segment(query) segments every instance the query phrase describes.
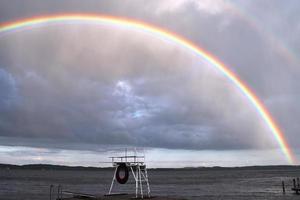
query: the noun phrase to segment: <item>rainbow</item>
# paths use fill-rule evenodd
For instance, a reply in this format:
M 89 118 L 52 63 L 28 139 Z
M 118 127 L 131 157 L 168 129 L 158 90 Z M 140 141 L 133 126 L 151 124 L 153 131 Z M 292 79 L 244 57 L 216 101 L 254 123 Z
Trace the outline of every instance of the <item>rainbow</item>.
M 62 15 L 40 16 L 7 23 L 0 25 L 0 34 L 8 33 L 12 31 L 22 30 L 29 27 L 61 23 L 73 23 L 71 22 L 89 23 L 114 26 L 145 32 L 174 43 L 194 53 L 209 62 L 235 85 L 239 89 L 242 94 L 244 94 L 249 101 L 254 107 L 261 118 L 266 123 L 284 155 L 290 164 L 295 164 L 295 159 L 293 153 L 286 140 L 283 133 L 259 98 L 254 93 L 245 83 L 224 64 L 208 52 L 184 38 L 176 34 L 155 26 L 142 22 L 129 19 L 103 15 L 79 14 L 66 14 Z

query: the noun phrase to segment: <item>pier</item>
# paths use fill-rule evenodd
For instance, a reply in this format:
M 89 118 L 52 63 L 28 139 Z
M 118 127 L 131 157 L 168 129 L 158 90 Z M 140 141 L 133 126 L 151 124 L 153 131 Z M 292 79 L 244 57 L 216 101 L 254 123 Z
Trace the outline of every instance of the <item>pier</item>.
M 299 177 L 292 179 L 292 185 L 291 190 L 295 192 L 296 195 L 300 195 L 300 181 Z M 282 181 L 282 190 L 283 194 L 286 194 L 286 186 L 284 181 Z
M 100 195 L 83 193 L 70 191 L 63 190 L 63 186 L 61 185 L 51 185 L 50 188 L 50 193 L 49 200 L 83 200 L 81 199 L 90 200 L 127 200 L 138 199 L 142 199 L 141 197 L 137 197 L 136 199 L 134 196 L 133 198 L 134 194 L 129 194 L 121 193 L 115 194 L 113 193 L 109 195 Z M 147 197 L 143 197 L 143 199 L 166 200 L 184 200 L 186 199 L 164 196 L 163 197 L 157 196 L 153 196 L 149 197 L 145 196 Z
M 299 177 L 295 179 L 293 179 L 293 187 L 290 189 L 293 191 L 298 195 L 300 194 L 300 182 Z

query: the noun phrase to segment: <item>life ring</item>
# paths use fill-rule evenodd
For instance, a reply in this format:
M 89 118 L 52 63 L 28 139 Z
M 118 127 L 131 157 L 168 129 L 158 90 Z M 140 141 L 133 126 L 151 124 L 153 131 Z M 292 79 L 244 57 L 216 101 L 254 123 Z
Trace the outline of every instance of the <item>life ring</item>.
M 123 184 L 125 184 L 128 180 L 129 176 L 129 172 L 128 168 L 125 163 L 121 163 L 117 168 L 116 174 L 115 177 L 118 183 Z M 123 174 L 124 172 L 124 176 Z

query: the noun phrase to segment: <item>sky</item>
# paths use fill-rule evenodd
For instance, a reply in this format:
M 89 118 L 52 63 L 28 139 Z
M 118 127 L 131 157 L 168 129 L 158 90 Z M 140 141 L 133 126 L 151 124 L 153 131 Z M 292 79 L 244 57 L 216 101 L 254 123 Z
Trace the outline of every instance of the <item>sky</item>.
M 140 153 L 146 153 L 147 162 L 150 167 L 231 166 L 260 165 L 280 165 L 289 164 L 281 151 L 269 128 L 246 97 L 219 71 L 214 68 L 209 62 L 176 44 L 142 32 L 113 26 L 84 23 L 71 23 L 37 27 L 0 35 L 0 163 L 22 164 L 43 163 L 66 165 L 105 166 L 109 156 L 123 153 L 124 148 L 132 149 L 137 148 Z M 109 15 L 142 21 L 173 32 L 186 38 L 209 52 L 220 60 L 253 90 L 267 108 L 282 131 L 296 158 L 300 159 L 299 121 L 300 115 L 299 93 L 300 59 L 296 58 L 300 51 L 299 1 L 261 0 L 232 1 L 220 0 L 159 0 L 149 1 L 126 0 L 122 1 L 70 0 L 53 1 L 49 0 L 1 0 L 0 5 L 0 24 L 20 19 L 53 14 L 79 13 Z

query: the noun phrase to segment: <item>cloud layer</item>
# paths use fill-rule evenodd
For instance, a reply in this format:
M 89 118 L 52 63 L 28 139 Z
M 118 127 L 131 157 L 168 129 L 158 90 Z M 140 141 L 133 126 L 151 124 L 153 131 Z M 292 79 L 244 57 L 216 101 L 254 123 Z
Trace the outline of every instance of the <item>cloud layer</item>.
M 88 144 L 123 145 L 179 149 L 212 150 L 265 149 L 276 148 L 277 144 L 268 128 L 244 96 L 209 63 L 176 45 L 142 33 L 112 27 L 83 24 L 71 24 L 37 28 L 0 37 L 0 111 L 0 125 L 1 145 L 16 145 L 56 148 L 89 149 Z M 296 25 L 296 16 L 295 6 L 276 3 L 265 3 L 271 12 L 264 12 L 253 2 L 207 1 L 179 1 L 175 4 L 170 1 L 140 1 L 133 3 L 125 0 L 122 5 L 114 1 L 108 2 L 89 1 L 83 6 L 81 1 L 63 1 L 59 3 L 51 1 L 37 2 L 32 0 L 17 11 L 15 1 L 3 1 L 0 5 L 1 21 L 5 21 L 42 14 L 49 14 L 65 12 L 94 12 L 129 17 L 152 23 L 183 35 L 214 54 L 240 76 L 260 97 L 284 131 L 289 142 L 295 148 L 300 146 L 298 141 L 293 140 L 299 128 L 297 121 L 300 115 L 300 108 L 297 102 L 299 96 L 298 77 L 299 73 L 297 59 L 292 59 L 292 52 L 297 52 L 298 30 Z M 287 30 L 294 26 L 294 34 Z M 287 53 L 286 45 L 290 46 Z
M 62 27 L 43 28 L 20 34 L 16 34 L 2 41 L 11 53 L 5 56 L 10 67 L 5 70 L 7 82 L 13 79 L 17 93 L 13 102 L 19 102 L 7 110 L 7 114 L 1 116 L 3 122 L 2 131 L 3 136 L 31 137 L 38 138 L 42 137 L 101 144 L 113 144 L 136 145 L 155 147 L 205 149 L 218 149 L 255 148 L 260 146 L 258 138 L 267 138 L 268 131 L 245 97 L 240 94 L 237 89 L 210 64 L 174 44 L 170 44 L 150 36 L 134 32 L 102 27 L 95 28 L 90 25 L 66 25 Z M 8 126 L 12 120 L 14 125 Z

